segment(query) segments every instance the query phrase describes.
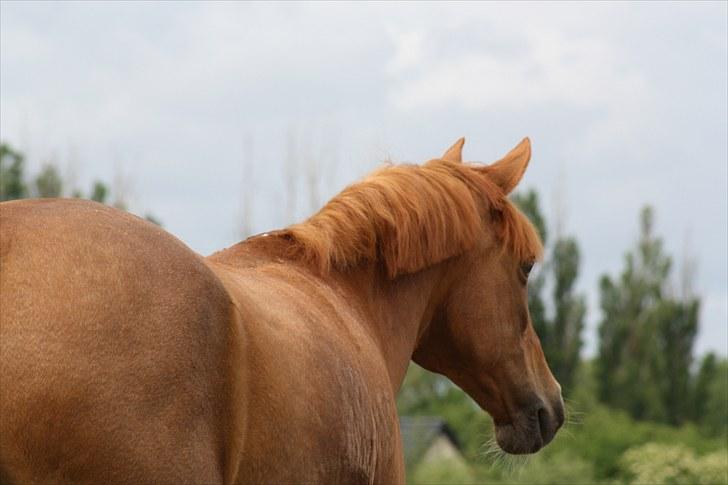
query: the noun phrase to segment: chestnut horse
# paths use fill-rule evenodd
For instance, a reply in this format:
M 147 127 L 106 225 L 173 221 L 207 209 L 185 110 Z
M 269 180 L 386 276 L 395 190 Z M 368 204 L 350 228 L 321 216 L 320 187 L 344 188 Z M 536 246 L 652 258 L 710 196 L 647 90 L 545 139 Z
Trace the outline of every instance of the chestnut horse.
M 547 365 L 527 310 L 527 275 L 542 248 L 532 225 L 506 198 L 522 177 L 531 155 L 528 138 L 493 165 L 462 163 L 462 138 L 441 157 L 421 165 L 388 166 L 344 190 L 304 223 L 252 238 L 203 259 L 165 231 L 132 215 L 85 200 L 18 200 L 0 204 L 0 480 L 4 483 L 402 483 L 405 479 L 395 399 L 410 360 L 450 378 L 494 418 L 497 443 L 508 453 L 534 453 L 552 439 L 565 416 L 559 388 Z

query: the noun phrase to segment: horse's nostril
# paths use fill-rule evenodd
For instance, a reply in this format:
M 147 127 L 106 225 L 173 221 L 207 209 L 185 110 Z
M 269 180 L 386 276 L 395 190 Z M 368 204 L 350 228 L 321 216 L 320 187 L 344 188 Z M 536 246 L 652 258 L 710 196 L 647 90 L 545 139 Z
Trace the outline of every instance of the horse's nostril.
M 545 407 L 541 407 L 537 412 L 540 432 L 542 440 L 544 444 L 548 442 L 550 437 L 549 414 Z

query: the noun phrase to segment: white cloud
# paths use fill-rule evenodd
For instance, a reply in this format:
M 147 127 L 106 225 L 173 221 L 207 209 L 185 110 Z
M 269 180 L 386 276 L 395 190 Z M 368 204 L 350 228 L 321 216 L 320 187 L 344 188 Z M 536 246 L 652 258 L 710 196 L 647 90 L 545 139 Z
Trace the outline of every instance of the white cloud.
M 468 111 L 523 111 L 545 105 L 563 105 L 586 109 L 620 110 L 625 99 L 638 104 L 647 98 L 647 84 L 638 70 L 620 67 L 617 53 L 606 41 L 596 38 L 581 38 L 577 43 L 556 24 L 550 29 L 524 31 L 521 38 L 527 46 L 506 57 L 496 48 L 471 46 L 464 52 L 443 52 L 430 45 L 426 55 L 423 54 L 423 35 L 410 32 L 392 34 L 396 49 L 388 71 L 394 81 L 388 98 L 393 105 L 404 111 L 456 109 Z M 437 42 L 440 37 L 459 34 L 455 32 L 440 32 L 438 36 L 428 38 L 431 44 Z
M 387 62 L 386 68 L 386 72 L 390 74 L 396 74 L 405 71 L 418 65 L 423 59 L 423 51 L 422 47 L 423 41 L 423 37 L 421 33 L 414 31 L 410 31 L 400 32 L 393 28 L 389 28 L 389 34 L 394 44 L 395 50 L 394 56 Z

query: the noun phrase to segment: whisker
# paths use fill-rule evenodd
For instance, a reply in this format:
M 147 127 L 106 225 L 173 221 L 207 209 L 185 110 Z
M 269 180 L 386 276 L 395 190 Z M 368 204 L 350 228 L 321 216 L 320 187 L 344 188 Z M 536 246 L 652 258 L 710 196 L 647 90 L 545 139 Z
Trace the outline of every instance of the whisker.
M 565 418 L 564 427 L 578 425 L 582 425 L 585 417 L 587 413 L 578 410 L 578 405 L 574 400 L 564 399 L 565 405 Z
M 486 461 L 490 463 L 491 467 L 503 469 L 508 455 L 498 446 L 495 436 L 491 436 L 480 448 L 485 450 L 479 455 Z

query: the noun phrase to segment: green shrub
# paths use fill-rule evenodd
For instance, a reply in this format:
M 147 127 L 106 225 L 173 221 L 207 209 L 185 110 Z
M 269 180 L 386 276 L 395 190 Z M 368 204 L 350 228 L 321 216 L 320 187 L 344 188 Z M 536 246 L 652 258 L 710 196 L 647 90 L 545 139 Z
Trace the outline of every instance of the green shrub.
M 420 463 L 416 468 L 408 483 L 425 485 L 426 484 L 467 484 L 476 483 L 473 475 L 469 467 L 465 464 L 455 460 L 443 459 Z
M 728 450 L 722 449 L 701 457 L 697 456 L 692 449 L 680 444 L 647 443 L 641 446 L 633 448 L 624 453 L 621 462 L 628 482 L 639 484 L 645 483 L 674 484 L 728 484 Z
M 516 474 L 514 478 L 517 483 L 538 485 L 563 484 L 583 484 L 594 483 L 594 469 L 592 464 L 567 450 L 562 450 L 549 456 L 543 455 L 536 455 L 520 473 Z

